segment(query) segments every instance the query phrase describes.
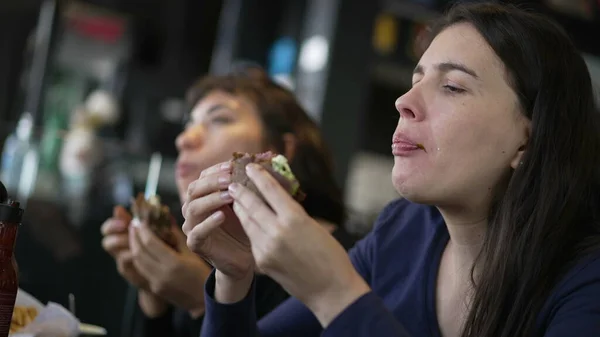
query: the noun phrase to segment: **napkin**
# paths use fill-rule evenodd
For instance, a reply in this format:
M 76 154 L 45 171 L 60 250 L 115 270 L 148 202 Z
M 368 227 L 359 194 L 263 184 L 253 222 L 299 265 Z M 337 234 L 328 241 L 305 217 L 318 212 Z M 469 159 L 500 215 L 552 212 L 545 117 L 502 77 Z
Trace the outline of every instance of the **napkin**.
M 57 303 L 51 302 L 44 306 L 29 294 L 19 289 L 17 296 L 16 305 L 25 306 L 32 306 L 38 308 L 38 314 L 35 319 L 21 330 L 8 336 L 12 337 L 76 337 L 79 333 L 79 327 L 80 323 L 78 319 L 71 314 L 67 309 Z

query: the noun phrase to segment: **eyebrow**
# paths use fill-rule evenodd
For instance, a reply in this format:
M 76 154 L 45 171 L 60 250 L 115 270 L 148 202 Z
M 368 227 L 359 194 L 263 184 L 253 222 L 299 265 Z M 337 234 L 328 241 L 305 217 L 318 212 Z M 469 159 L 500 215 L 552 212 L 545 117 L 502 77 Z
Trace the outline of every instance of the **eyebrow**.
M 206 113 L 208 115 L 209 115 L 214 112 L 219 110 L 224 109 L 234 110 L 234 109 L 226 104 L 221 103 L 217 103 L 209 108 Z
M 479 77 L 475 71 L 466 66 L 466 65 L 454 62 L 443 62 L 435 65 L 435 68 L 439 71 L 445 73 L 456 70 L 456 71 L 460 71 L 469 75 L 475 78 L 475 79 L 479 79 Z M 424 75 L 424 67 L 421 65 L 417 65 L 413 71 L 413 75 L 417 74 Z

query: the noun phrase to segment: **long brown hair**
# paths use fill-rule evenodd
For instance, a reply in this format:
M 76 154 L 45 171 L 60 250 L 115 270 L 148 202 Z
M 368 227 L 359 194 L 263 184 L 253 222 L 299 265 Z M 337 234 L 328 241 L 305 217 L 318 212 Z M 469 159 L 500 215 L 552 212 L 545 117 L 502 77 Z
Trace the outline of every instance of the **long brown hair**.
M 547 18 L 507 5 L 480 3 L 456 5 L 431 29 L 433 37 L 447 27 L 459 23 L 468 23 L 475 27 L 503 62 L 510 85 L 518 96 L 522 112 L 531 121 L 531 134 L 522 163 L 498 190 L 502 191 L 491 208 L 488 228 L 481 253 L 476 262 L 479 274 L 474 282 L 474 295 L 462 337 L 527 337 L 544 335 L 537 324 L 537 316 L 553 288 L 569 268 L 583 256 L 600 247 L 600 177 L 600 116 L 596 108 L 591 80 L 585 62 L 563 30 Z

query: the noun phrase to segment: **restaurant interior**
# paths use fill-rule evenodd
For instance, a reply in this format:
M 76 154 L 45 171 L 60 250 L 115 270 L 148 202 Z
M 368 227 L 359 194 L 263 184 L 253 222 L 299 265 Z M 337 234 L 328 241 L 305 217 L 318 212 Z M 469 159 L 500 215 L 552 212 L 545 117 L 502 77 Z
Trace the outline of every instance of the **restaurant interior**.
M 133 196 L 152 189 L 182 222 L 181 207 L 174 179 L 177 153 L 174 140 L 181 131 L 189 108 L 184 101 L 186 89 L 201 75 L 227 73 L 233 65 L 245 62 L 260 65 L 277 81 L 292 90 L 321 129 L 334 158 L 336 180 L 342 188 L 349 213 L 346 229 L 359 237 L 367 234 L 377 213 L 397 195 L 389 180 L 393 159 L 390 150 L 390 140 L 398 119 L 393 101 L 408 90 L 427 24 L 455 1 L 429 0 L 168 0 L 0 0 L 0 127 L 2 151 L 0 179 L 25 210 L 16 245 L 20 287 L 45 304 L 48 300 L 67 307 L 75 305 L 79 320 L 105 328 L 108 336 L 123 336 L 122 322 L 127 313 L 127 283 L 118 275 L 113 259 L 102 249 L 100 227 L 113 211 L 115 205 L 129 205 Z M 600 89 L 600 1 L 588 0 L 509 1 L 550 15 L 564 27 L 586 59 L 594 84 Z M 85 113 L 93 115 L 92 122 L 79 118 Z

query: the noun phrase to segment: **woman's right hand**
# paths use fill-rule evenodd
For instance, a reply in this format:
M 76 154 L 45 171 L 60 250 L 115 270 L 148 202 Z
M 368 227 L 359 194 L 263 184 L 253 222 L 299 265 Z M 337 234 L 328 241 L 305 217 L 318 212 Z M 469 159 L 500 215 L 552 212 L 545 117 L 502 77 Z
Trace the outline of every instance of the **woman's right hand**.
M 113 210 L 113 216 L 104 222 L 101 228 L 101 232 L 103 236 L 102 242 L 102 246 L 115 260 L 119 274 L 131 284 L 138 288 L 146 288 L 149 282 L 140 275 L 133 264 L 133 256 L 129 246 L 129 228 L 132 217 L 126 209 L 121 206 L 116 206 Z
M 254 261 L 251 251 L 250 243 L 245 233 L 231 207 L 232 199 L 227 189 L 231 181 L 231 163 L 227 162 L 211 167 L 203 171 L 199 179 L 190 184 L 188 190 L 188 198 L 182 209 L 185 220 L 183 230 L 187 237 L 188 247 L 194 252 L 202 257 L 216 268 L 218 281 L 229 284 L 251 280 L 254 274 Z

